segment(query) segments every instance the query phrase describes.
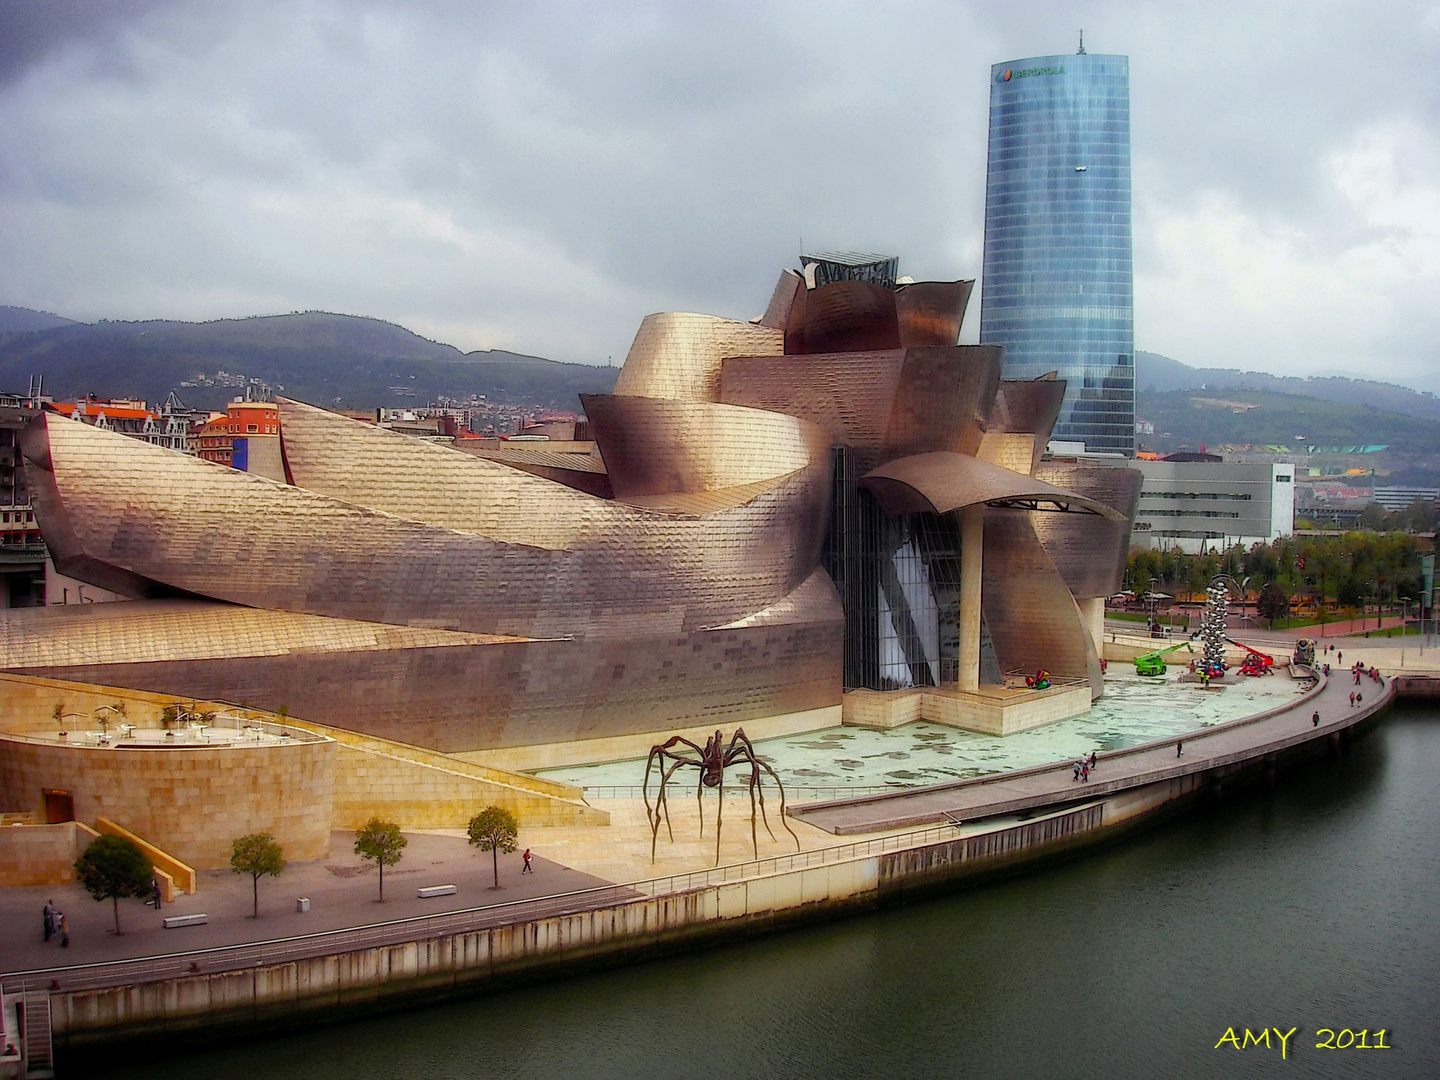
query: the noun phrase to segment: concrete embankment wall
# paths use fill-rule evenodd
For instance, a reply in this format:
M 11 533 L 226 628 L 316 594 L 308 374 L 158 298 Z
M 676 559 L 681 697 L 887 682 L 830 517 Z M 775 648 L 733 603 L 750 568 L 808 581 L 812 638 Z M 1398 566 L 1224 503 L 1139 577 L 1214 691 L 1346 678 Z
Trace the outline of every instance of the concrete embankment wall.
M 276 1030 L 497 989 L 516 982 L 542 980 L 656 957 L 850 912 L 875 908 L 935 889 L 946 889 L 1093 842 L 1135 817 L 1119 798 L 974 835 L 667 895 L 642 898 L 591 911 L 227 972 L 204 973 L 125 987 L 51 992 L 55 1035 L 60 1050 L 80 1056 L 120 1040 L 196 1042 L 239 1031 Z M 1167 792 L 1156 805 L 1176 796 Z

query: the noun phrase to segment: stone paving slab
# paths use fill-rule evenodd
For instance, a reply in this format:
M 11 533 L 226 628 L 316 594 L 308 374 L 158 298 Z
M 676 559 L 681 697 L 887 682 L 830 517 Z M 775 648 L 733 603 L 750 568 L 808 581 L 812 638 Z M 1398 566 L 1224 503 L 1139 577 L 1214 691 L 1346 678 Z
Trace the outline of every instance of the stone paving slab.
M 1183 737 L 1184 757 L 1176 757 L 1176 741 L 1121 751 L 1101 757 L 1089 783 L 1076 783 L 1069 763 L 903 793 L 792 807 L 793 816 L 836 835 L 914 827 L 946 820 L 951 815 L 971 820 L 1085 799 L 1246 760 L 1346 728 L 1388 704 L 1395 693 L 1388 679 L 1380 686 L 1366 677 L 1357 688 L 1346 671 L 1337 671 L 1313 693 L 1268 717 L 1238 721 Z M 1348 695 L 1358 688 L 1367 699 L 1359 709 L 1351 707 Z M 1320 724 L 1312 725 L 1312 714 L 1319 711 Z
M 402 861 L 385 872 L 385 903 L 379 903 L 377 870 L 353 854 L 353 832 L 335 832 L 329 859 L 290 864 L 279 878 L 263 878 L 260 883 L 260 919 L 252 919 L 251 877 L 226 870 L 201 872 L 197 894 L 180 897 L 159 912 L 137 900 L 120 900 L 122 937 L 114 937 L 111 902 L 96 903 L 79 885 L 0 888 L 0 971 L 10 972 L 156 955 L 281 938 L 521 900 L 611 884 L 605 880 L 537 856 L 532 874 L 521 875 L 521 853 L 532 834 L 523 834 L 518 852 L 499 856 L 501 890 L 493 890 L 491 854 L 472 848 L 463 837 L 410 832 Z M 70 948 L 42 941 L 42 907 L 51 897 L 70 923 Z M 169 929 L 161 927 L 163 917 L 204 911 L 210 918 L 206 925 Z M 423 901 L 415 896 L 419 886 L 457 884 L 457 894 Z M 296 898 L 309 896 L 311 912 L 296 912 Z

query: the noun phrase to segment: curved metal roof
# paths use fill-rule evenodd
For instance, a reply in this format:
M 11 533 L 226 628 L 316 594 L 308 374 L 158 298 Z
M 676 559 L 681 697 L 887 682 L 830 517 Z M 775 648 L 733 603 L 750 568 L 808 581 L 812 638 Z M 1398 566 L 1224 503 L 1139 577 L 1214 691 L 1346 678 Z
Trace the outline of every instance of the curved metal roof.
M 967 506 L 985 504 L 1023 509 L 1093 513 L 1112 520 L 1124 520 L 1123 513 L 1101 502 L 1065 490 L 1039 480 L 965 455 L 944 450 L 900 458 L 871 470 L 859 481 L 874 493 L 887 513 L 894 514 L 921 512 L 947 513 Z

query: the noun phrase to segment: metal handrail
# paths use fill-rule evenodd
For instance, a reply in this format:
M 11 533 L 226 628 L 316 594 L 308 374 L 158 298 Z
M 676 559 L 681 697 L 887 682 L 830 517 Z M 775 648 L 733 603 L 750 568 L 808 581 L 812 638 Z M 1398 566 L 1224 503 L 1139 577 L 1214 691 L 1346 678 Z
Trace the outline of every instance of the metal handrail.
M 848 795 L 862 795 L 911 790 L 911 786 L 890 784 L 872 785 L 787 785 L 783 788 L 788 801 L 792 802 L 797 798 L 827 798 Z M 584 785 L 581 789 L 586 798 L 641 798 L 645 793 L 644 785 Z M 745 798 L 749 789 L 742 783 L 726 789 L 726 795 L 738 798 Z M 658 787 L 653 783 L 648 792 L 653 798 L 657 793 Z M 706 789 L 706 794 L 713 794 L 716 789 Z M 775 799 L 772 791 L 768 799 Z

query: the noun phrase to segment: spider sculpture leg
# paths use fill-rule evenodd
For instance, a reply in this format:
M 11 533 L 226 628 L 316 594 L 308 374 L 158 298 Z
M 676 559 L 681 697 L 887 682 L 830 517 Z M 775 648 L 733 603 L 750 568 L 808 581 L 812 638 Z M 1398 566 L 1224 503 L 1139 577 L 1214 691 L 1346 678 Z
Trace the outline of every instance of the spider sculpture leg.
M 754 841 L 755 796 L 758 791 L 760 816 L 773 843 L 775 837 L 769 825 L 764 803 L 763 778 L 760 769 L 761 764 L 752 745 L 741 729 L 737 731 L 727 752 L 727 764 L 734 761 L 746 761 L 751 765 L 752 827 L 752 842 L 758 858 L 758 842 Z
M 654 823 L 651 806 L 648 794 L 648 787 L 651 771 L 658 759 L 661 764 L 661 769 L 663 773 L 663 752 L 660 746 L 656 744 L 651 750 L 647 758 L 647 762 L 642 789 L 642 797 L 644 801 L 647 814 L 647 823 Z
M 644 785 L 641 790 L 646 802 L 647 819 L 651 820 L 653 832 L 658 832 L 659 816 L 662 802 L 664 802 L 667 828 L 673 843 L 673 828 L 668 813 L 668 803 L 664 799 L 665 782 L 675 770 L 674 766 L 666 772 L 666 760 L 672 760 L 678 763 L 697 765 L 703 769 L 703 753 L 695 743 L 681 736 L 673 736 L 664 743 L 653 746 L 648 758 Z M 657 762 L 661 778 L 661 787 L 655 810 L 654 818 L 650 819 L 650 806 L 648 798 L 648 782 L 651 769 Z M 680 744 L 695 752 L 700 761 L 689 758 L 683 753 L 670 749 Z
M 697 787 L 696 791 L 697 805 L 697 812 L 699 816 L 699 834 L 703 839 L 703 792 L 704 788 L 703 784 L 704 780 L 705 770 L 702 764 L 697 777 Z
M 670 755 L 675 761 L 662 775 L 657 801 L 655 817 L 652 823 L 652 864 L 655 859 L 656 842 L 658 838 L 658 829 L 662 810 L 669 835 L 669 839 L 673 844 L 673 827 L 668 810 L 668 803 L 666 799 L 666 784 L 675 771 L 684 765 L 694 763 L 678 755 Z
M 742 731 L 737 731 L 725 753 L 723 760 L 725 768 L 739 761 L 748 761 L 752 766 L 750 775 L 747 779 L 752 812 L 751 818 L 752 834 L 752 849 L 758 859 L 758 838 L 755 827 L 756 817 L 756 794 L 760 770 L 756 766 L 753 751 Z M 763 807 L 763 790 L 760 796 Z M 769 832 L 768 820 L 766 822 L 767 832 Z
M 716 850 L 716 866 L 720 865 L 721 818 L 723 811 L 723 789 L 724 773 L 722 768 L 720 772 L 720 780 L 717 790 Z
M 800 842 L 789 826 L 785 811 L 786 806 L 783 785 L 772 767 L 755 754 L 753 746 L 744 734 L 742 729 L 737 729 L 735 738 L 732 742 L 743 741 L 743 746 L 748 752 L 748 759 L 757 770 L 764 769 L 774 781 L 780 793 L 780 811 L 782 825 L 795 841 L 798 850 L 800 850 Z M 761 815 L 773 840 L 773 834 L 770 830 L 764 808 L 763 787 L 762 785 L 760 796 Z
M 751 818 L 752 836 L 752 849 L 756 858 L 758 858 L 758 840 L 756 830 L 756 792 L 758 773 L 758 769 L 752 768 L 749 780 L 749 790 L 752 812 Z

